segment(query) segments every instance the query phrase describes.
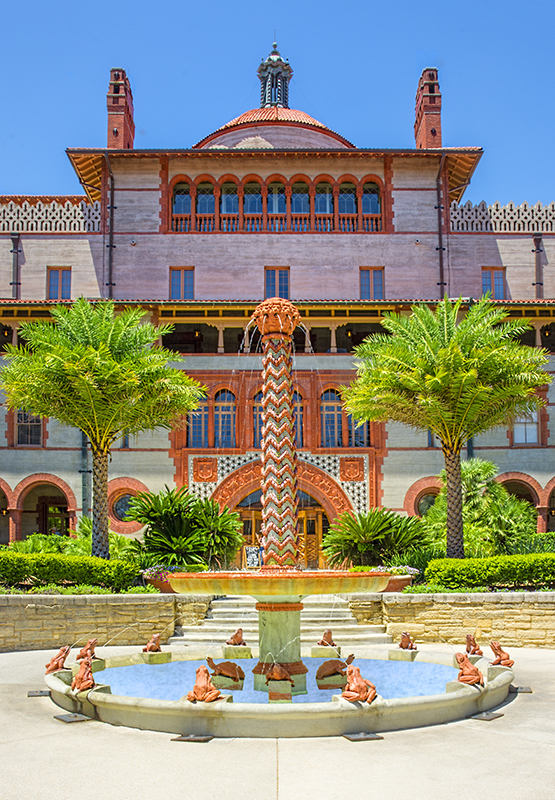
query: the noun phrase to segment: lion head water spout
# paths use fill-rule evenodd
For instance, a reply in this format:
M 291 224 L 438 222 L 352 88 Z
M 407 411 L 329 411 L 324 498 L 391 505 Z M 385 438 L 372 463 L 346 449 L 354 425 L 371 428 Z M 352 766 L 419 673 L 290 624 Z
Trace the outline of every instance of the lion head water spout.
M 264 546 L 264 565 L 269 566 L 294 566 L 297 562 L 297 542 L 298 536 L 295 432 L 293 413 L 292 363 L 292 334 L 300 320 L 300 313 L 293 304 L 283 298 L 271 298 L 266 300 L 255 309 L 253 316 L 262 337 L 263 363 L 263 390 L 262 469 L 262 538 Z

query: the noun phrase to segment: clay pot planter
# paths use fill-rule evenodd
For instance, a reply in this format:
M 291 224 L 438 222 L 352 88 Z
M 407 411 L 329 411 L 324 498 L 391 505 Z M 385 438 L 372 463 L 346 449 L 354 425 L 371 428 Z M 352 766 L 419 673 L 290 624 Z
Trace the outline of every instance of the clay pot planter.
M 151 585 L 157 589 L 162 593 L 175 593 L 171 586 L 168 582 L 152 578 L 144 578 L 145 583 Z
M 411 585 L 412 581 L 412 575 L 392 575 L 386 587 L 383 591 L 386 592 L 399 592 L 407 586 Z

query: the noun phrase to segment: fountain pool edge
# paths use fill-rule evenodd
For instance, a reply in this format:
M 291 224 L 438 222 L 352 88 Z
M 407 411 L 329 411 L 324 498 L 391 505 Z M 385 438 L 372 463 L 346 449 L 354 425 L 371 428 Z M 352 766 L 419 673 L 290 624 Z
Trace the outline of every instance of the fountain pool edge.
M 330 702 L 301 704 L 231 703 L 224 700 L 208 704 L 183 701 L 167 701 L 111 695 L 109 687 L 100 685 L 91 690 L 75 694 L 70 689 L 72 670 L 65 670 L 44 676 L 54 703 L 68 711 L 82 714 L 109 724 L 176 734 L 210 735 L 225 738 L 247 737 L 258 738 L 291 738 L 333 736 L 362 732 L 381 732 L 440 724 L 461 719 L 499 705 L 507 696 L 514 674 L 511 669 L 492 666 L 484 657 L 476 663 L 486 678 L 486 687 L 480 688 L 449 682 L 445 694 L 386 700 L 378 696 L 372 704 L 349 703 L 338 695 Z M 106 666 L 122 666 L 122 656 L 112 659 L 106 658 Z M 129 664 L 137 663 L 130 655 Z

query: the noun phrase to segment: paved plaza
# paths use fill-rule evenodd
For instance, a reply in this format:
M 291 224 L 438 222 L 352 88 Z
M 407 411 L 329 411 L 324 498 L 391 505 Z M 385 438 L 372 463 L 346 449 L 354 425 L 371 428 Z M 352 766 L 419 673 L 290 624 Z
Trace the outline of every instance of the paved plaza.
M 95 721 L 66 725 L 52 718 L 62 712 L 47 698 L 27 698 L 27 691 L 43 688 L 44 665 L 56 651 L 26 651 L 0 654 L 0 800 L 69 800 L 83 796 L 112 800 L 150 798 L 160 795 L 197 800 L 333 800 L 342 797 L 442 800 L 478 794 L 496 798 L 513 797 L 523 800 L 552 800 L 555 796 L 555 650 L 509 648 L 515 663 L 515 684 L 533 687 L 533 694 L 511 695 L 500 709 L 504 716 L 491 722 L 465 720 L 435 727 L 385 733 L 383 740 L 353 743 L 341 738 L 283 739 L 214 739 L 209 744 L 173 743 L 169 734 L 114 727 Z M 98 649 L 99 655 L 135 651 L 137 647 Z M 422 645 L 421 649 L 447 649 L 447 645 Z

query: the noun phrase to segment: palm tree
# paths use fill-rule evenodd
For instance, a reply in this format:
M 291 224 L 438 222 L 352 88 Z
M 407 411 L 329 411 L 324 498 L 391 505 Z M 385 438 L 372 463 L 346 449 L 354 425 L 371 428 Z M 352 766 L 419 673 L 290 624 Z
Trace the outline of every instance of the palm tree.
M 438 302 L 435 311 L 424 305 L 416 306 L 408 318 L 393 313 L 385 315 L 382 325 L 388 333 L 370 335 L 354 352 L 359 362 L 358 377 L 350 387 L 342 389 L 347 409 L 357 420 L 396 421 L 421 430 L 429 430 L 441 440 L 445 462 L 447 489 L 447 557 L 464 557 L 460 453 L 468 439 L 494 427 L 512 424 L 516 418 L 528 415 L 542 404 L 534 390 L 551 380 L 541 367 L 548 360 L 544 350 L 521 345 L 516 338 L 531 326 L 526 320 L 503 322 L 507 315 L 506 309 L 492 305 L 486 297 L 470 307 L 466 315 L 460 319 L 461 301 L 452 302 L 447 298 Z
M 129 307 L 116 316 L 113 302 L 102 301 L 92 304 L 81 298 L 70 307 L 58 306 L 52 310 L 53 322 L 23 322 L 18 331 L 24 345 L 7 347 L 4 356 L 7 362 L 0 375 L 8 406 L 13 409 L 23 409 L 37 415 L 55 417 L 64 425 L 76 427 L 85 433 L 90 441 L 93 460 L 93 555 L 109 558 L 107 485 L 109 456 L 112 444 L 125 433 L 134 434 L 160 427 L 170 429 L 186 412 L 195 408 L 204 393 L 203 387 L 180 370 L 168 366 L 168 360 L 180 361 L 174 354 L 156 344 L 158 338 L 172 330 L 170 326 L 157 327 L 142 321 L 145 311 Z

